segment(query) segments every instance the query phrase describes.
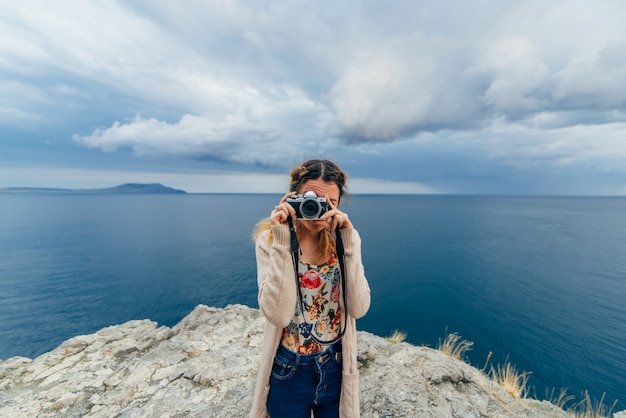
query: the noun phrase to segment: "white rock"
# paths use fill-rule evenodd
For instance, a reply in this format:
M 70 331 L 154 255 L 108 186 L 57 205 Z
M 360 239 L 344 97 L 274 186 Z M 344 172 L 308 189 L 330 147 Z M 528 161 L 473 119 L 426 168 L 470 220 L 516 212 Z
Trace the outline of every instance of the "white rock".
M 240 305 L 231 305 L 223 309 L 200 305 L 173 328 L 159 327 L 151 320 L 131 321 L 121 325 L 105 328 L 94 334 L 70 339 L 56 349 L 33 360 L 16 357 L 0 363 L 0 416 L 85 417 L 246 417 L 251 405 L 265 321 L 258 310 Z M 406 343 L 394 344 L 368 333 L 359 332 L 358 356 L 360 364 L 361 417 L 569 417 L 562 410 L 546 402 L 517 400 L 470 365 L 453 359 L 436 350 L 412 346 Z

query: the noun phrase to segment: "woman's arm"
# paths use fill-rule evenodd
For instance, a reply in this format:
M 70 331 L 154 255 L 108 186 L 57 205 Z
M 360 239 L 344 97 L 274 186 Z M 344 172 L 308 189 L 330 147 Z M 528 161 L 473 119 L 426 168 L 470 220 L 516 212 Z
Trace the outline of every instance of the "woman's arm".
M 268 242 L 269 230 L 261 234 L 256 242 L 257 278 L 259 291 L 258 300 L 261 311 L 268 321 L 280 328 L 286 327 L 294 316 L 296 304 L 296 282 L 292 258 L 290 251 L 290 233 L 287 225 L 275 225 L 271 227 L 273 238 L 271 244 Z
M 342 228 L 340 232 L 344 245 L 345 250 L 346 266 L 347 273 L 346 277 L 348 306 L 348 312 L 351 317 L 357 319 L 365 315 L 369 308 L 371 300 L 370 297 L 370 289 L 365 275 L 361 257 L 361 239 L 356 229 L 352 228 Z

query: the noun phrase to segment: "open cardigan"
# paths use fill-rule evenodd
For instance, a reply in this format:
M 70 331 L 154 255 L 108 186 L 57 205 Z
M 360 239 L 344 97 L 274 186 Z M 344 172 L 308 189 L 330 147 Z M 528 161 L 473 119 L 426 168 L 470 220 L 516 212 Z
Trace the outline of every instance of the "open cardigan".
M 264 418 L 268 416 L 266 407 L 271 371 L 275 354 L 282 336 L 282 331 L 290 322 L 294 315 L 296 307 L 297 293 L 294 269 L 290 249 L 290 228 L 286 225 L 272 226 L 273 240 L 269 240 L 269 230 L 262 233 L 256 241 L 257 276 L 259 292 L 258 299 L 261 311 L 267 320 L 259 369 L 250 418 Z M 355 228 L 339 229 L 345 249 L 346 270 L 345 274 L 347 289 L 348 311 L 345 316 L 346 330 L 342 340 L 342 385 L 340 399 L 340 417 L 345 418 L 359 417 L 359 393 L 357 361 L 356 320 L 366 314 L 370 304 L 370 291 L 364 272 L 361 256 L 361 239 Z M 341 309 L 345 309 L 341 296 Z

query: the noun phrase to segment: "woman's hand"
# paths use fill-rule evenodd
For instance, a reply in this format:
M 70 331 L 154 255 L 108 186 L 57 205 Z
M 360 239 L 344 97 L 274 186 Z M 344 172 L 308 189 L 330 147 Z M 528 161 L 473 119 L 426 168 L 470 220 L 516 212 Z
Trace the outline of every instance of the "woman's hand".
M 270 216 L 270 220 L 271 224 L 275 226 L 286 223 L 290 215 L 294 220 L 296 217 L 296 213 L 294 208 L 290 204 L 286 203 L 287 198 L 294 196 L 297 193 L 293 192 L 289 192 L 281 199 L 279 205 L 275 206 L 275 208 L 272 212 Z
M 332 203 L 329 196 L 325 195 L 328 206 L 327 212 L 324 215 L 324 219 L 327 219 L 329 223 L 331 231 L 335 231 L 337 228 L 341 229 L 352 228 L 353 226 L 347 214 L 341 211 L 335 206 Z

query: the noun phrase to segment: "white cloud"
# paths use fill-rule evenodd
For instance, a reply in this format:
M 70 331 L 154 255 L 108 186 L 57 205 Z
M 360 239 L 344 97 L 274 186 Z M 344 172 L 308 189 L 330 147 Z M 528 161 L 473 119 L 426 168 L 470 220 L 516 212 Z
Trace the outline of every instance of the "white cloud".
M 108 128 L 96 129 L 89 135 L 74 135 L 72 139 L 83 145 L 109 152 L 128 147 L 140 156 L 157 154 L 187 156 L 197 158 L 214 158 L 238 163 L 283 165 L 282 162 L 302 159 L 303 155 L 322 152 L 326 148 L 332 147 L 333 143 L 314 137 L 321 129 L 318 125 L 325 117 L 323 108 L 319 108 L 296 92 L 288 91 L 284 94 L 276 92 L 271 93 L 279 96 L 274 103 L 267 101 L 240 113 L 229 114 L 221 119 L 189 114 L 184 115 L 176 122 L 169 123 L 153 118 L 145 118 L 138 116 L 126 123 L 116 121 Z M 283 117 L 291 116 L 291 120 L 280 124 L 279 115 Z
M 17 96 L 24 98 L 33 103 L 42 104 L 45 100 L 39 90 L 21 82 L 0 80 L 0 124 L 23 123 L 27 123 L 40 122 L 42 119 L 41 115 L 31 109 L 17 105 L 9 98 Z
M 428 56 L 420 56 L 410 60 L 406 59 L 412 42 L 408 42 L 396 48 L 383 48 L 358 54 L 346 68 L 332 88 L 330 98 L 340 128 L 349 135 L 367 139 L 387 141 L 397 139 L 427 119 L 434 103 L 432 91 L 427 86 L 436 71 L 435 65 Z M 419 47 L 418 39 L 415 46 Z
M 526 38 L 509 38 L 496 41 L 490 44 L 485 52 L 485 57 L 480 60 L 484 66 L 481 70 L 487 72 L 491 81 L 484 94 L 484 99 L 487 104 L 494 107 L 496 112 L 504 114 L 520 112 L 527 113 L 545 107 L 546 98 L 541 98 L 542 92 L 537 91 L 545 86 L 548 75 L 547 66 L 537 57 L 534 45 Z
M 474 152 L 483 155 L 488 159 L 520 169 L 532 169 L 538 172 L 562 168 L 568 168 L 580 172 L 591 169 L 603 173 L 626 174 L 626 122 L 609 123 L 600 125 L 580 125 L 537 129 L 531 125 L 506 123 L 502 120 L 495 120 L 493 124 L 480 132 L 466 133 L 449 132 L 448 142 L 455 145 L 458 149 Z
M 24 125 L 54 134 L 48 127 L 60 125 L 82 146 L 109 152 L 130 149 L 138 156 L 186 156 L 192 159 L 287 167 L 301 159 L 318 155 L 378 159 L 380 165 L 393 166 L 391 150 L 404 149 L 404 158 L 431 152 L 444 165 L 463 167 L 468 171 L 488 160 L 519 170 L 536 170 L 567 166 L 615 172 L 625 159 L 619 138 L 626 120 L 626 30 L 622 22 L 626 7 L 621 2 L 572 0 L 510 2 L 402 1 L 383 6 L 355 2 L 302 4 L 269 0 L 262 2 L 187 2 L 185 6 L 144 0 L 95 2 L 27 0 L 0 5 L 0 124 L 20 130 Z M 389 172 L 389 178 L 405 178 L 398 170 Z
M 626 40 L 617 42 L 611 42 L 601 49 L 593 57 L 581 57 L 571 61 L 565 68 L 556 75 L 556 84 L 554 90 L 554 96 L 555 100 L 571 107 L 609 110 L 617 108 L 625 109 L 626 105 L 626 97 L 623 92 L 626 91 Z
M 217 123 L 202 117 L 190 115 L 185 115 L 176 123 L 169 123 L 157 120 L 153 118 L 145 119 L 138 116 L 130 122 L 123 124 L 116 121 L 109 129 L 98 129 L 88 136 L 74 136 L 75 140 L 87 146 L 100 148 L 105 151 L 114 151 L 121 147 L 132 147 L 138 155 L 160 154 L 183 155 L 211 155 L 227 159 L 237 158 L 241 155 L 240 146 L 249 145 L 254 148 L 258 145 L 270 144 L 273 133 L 271 128 L 250 122 L 242 115 L 228 117 Z

